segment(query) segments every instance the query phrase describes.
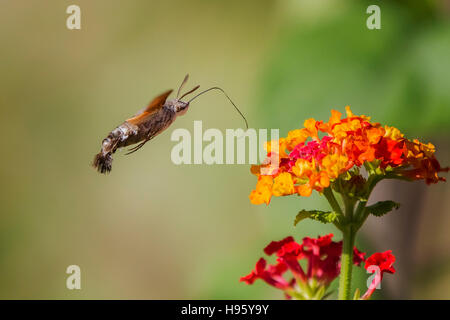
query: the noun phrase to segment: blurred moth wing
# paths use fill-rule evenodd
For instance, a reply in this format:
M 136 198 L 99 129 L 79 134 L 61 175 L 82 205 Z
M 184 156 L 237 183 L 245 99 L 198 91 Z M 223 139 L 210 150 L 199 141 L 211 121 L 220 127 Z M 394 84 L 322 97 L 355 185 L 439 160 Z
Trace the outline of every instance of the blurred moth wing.
M 146 121 L 149 117 L 150 116 L 160 110 L 163 106 L 168 97 L 173 91 L 172 89 L 171 89 L 158 96 L 151 101 L 148 106 L 139 112 L 133 117 L 126 120 L 129 123 L 134 125 L 138 125 L 141 123 Z
M 132 118 L 126 120 L 125 122 L 137 128 L 143 127 L 147 127 L 146 129 L 143 129 L 146 133 L 149 129 L 151 133 L 152 131 L 148 127 L 154 127 L 152 124 L 155 120 L 154 115 L 158 112 L 163 108 L 168 97 L 172 92 L 173 90 L 171 89 L 158 96 L 150 102 L 150 103 L 143 111 Z M 136 146 L 128 150 L 127 155 L 135 152 L 141 148 L 150 140 L 156 135 L 154 131 L 153 134 L 149 135 L 143 137 L 143 141 Z M 141 136 L 139 133 L 137 137 Z M 142 140 L 140 137 L 138 140 Z

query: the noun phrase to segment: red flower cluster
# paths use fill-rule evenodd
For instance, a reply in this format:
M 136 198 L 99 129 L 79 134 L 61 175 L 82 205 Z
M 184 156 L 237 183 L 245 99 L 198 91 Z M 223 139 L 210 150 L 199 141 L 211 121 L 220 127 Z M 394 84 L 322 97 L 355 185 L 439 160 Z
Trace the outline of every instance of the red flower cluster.
M 277 258 L 276 263 L 269 266 L 264 258 L 260 258 L 256 264 L 255 269 L 239 280 L 248 284 L 253 284 L 255 280 L 259 279 L 276 288 L 283 290 L 288 299 L 321 299 L 331 282 L 340 275 L 340 261 L 342 250 L 342 241 L 336 242 L 332 241 L 333 234 L 316 238 L 304 237 L 302 243 L 298 243 L 290 236 L 278 241 L 272 241 L 263 251 L 268 255 L 276 254 Z M 379 286 L 385 273 L 396 273 L 394 268 L 395 256 L 389 251 L 375 253 L 365 260 L 365 254 L 354 247 L 353 252 L 353 263 L 358 266 L 365 261 L 365 270 L 376 274 L 367 291 L 360 299 L 368 300 Z M 293 276 L 289 279 L 285 279 L 284 274 L 289 271 Z M 306 261 L 306 271 L 300 264 L 301 259 Z
M 267 265 L 266 259 L 262 258 L 258 261 L 254 270 L 249 274 L 239 280 L 251 285 L 256 279 L 261 279 L 270 285 L 283 290 L 288 298 L 311 299 L 311 285 L 316 289 L 322 287 L 327 288 L 332 281 L 337 278 L 340 272 L 340 258 L 342 251 L 342 241 L 338 242 L 332 241 L 333 233 L 316 239 L 307 237 L 304 238 L 301 244 L 297 243 L 292 237 L 288 237 L 280 241 L 273 241 L 263 250 L 267 255 L 271 255 L 275 253 L 277 257 L 277 262 L 273 265 Z M 364 260 L 365 253 L 358 251 L 355 246 L 353 263 L 359 266 Z M 287 281 L 282 275 L 289 270 L 294 277 Z M 299 263 L 303 259 L 307 261 L 307 267 L 306 272 Z M 321 294 L 325 293 L 323 289 Z

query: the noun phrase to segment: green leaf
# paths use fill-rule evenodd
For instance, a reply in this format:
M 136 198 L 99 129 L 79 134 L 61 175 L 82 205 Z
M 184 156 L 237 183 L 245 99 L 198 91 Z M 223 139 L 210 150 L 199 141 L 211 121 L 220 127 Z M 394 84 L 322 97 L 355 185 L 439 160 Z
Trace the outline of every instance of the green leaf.
M 313 219 L 323 223 L 330 223 L 334 222 L 337 218 L 337 213 L 333 212 L 318 212 L 311 215 L 312 220 Z
M 389 201 L 381 201 L 374 204 L 365 208 L 370 213 L 378 217 L 380 217 L 393 210 L 394 209 L 398 209 L 400 206 L 400 204 L 393 201 L 387 200 Z
M 311 215 L 311 211 L 301 210 L 297 215 L 294 222 L 294 226 L 295 226 L 301 221 L 305 219 L 310 217 Z
M 294 226 L 295 226 L 301 221 L 307 218 L 310 218 L 317 221 L 324 223 L 330 223 L 334 222 L 337 218 L 337 213 L 333 212 L 328 212 L 317 210 L 301 210 L 297 215 L 294 222 Z

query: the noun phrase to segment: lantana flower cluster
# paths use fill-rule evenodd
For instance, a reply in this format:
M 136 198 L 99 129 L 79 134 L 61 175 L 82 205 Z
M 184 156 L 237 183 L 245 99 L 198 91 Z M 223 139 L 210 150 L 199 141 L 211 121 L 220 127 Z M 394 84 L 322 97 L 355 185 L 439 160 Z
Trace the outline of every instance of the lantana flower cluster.
M 287 137 L 278 139 L 278 150 L 271 150 L 271 143 L 267 144 L 268 157 L 266 162 L 258 166 L 253 166 L 251 170 L 258 178 L 255 190 L 250 193 L 250 199 L 253 204 L 269 203 L 272 196 L 283 196 L 295 194 L 302 196 L 310 196 L 313 190 L 321 192 L 340 176 L 354 168 L 358 168 L 364 165 L 368 169 L 376 169 L 378 175 L 390 178 L 417 180 L 422 179 L 428 184 L 446 180 L 439 176 L 439 172 L 448 171 L 448 168 L 442 168 L 434 156 L 435 148 L 431 143 L 425 144 L 417 140 L 408 140 L 396 127 L 384 126 L 370 121 L 370 117 L 354 115 L 347 105 L 346 110 L 347 117 L 342 119 L 342 113 L 332 109 L 330 120 L 326 122 L 309 119 L 304 122 L 304 128 L 289 131 Z M 277 152 L 279 163 L 270 163 L 269 159 L 273 159 L 273 152 Z M 261 166 L 269 170 L 269 174 L 261 175 Z
M 269 204 L 273 196 L 277 197 L 291 195 L 310 196 L 314 190 L 325 196 L 332 210 L 300 210 L 295 218 L 294 225 L 307 218 L 326 223 L 333 223 L 342 234 L 343 242 L 332 242 L 332 234 L 314 239 L 306 237 L 301 243 L 296 243 L 292 237 L 270 243 L 264 250 L 267 255 L 276 254 L 276 264 L 268 265 L 265 259 L 261 258 L 252 272 L 240 280 L 250 285 L 257 279 L 261 279 L 270 285 L 283 290 L 287 298 L 296 299 L 324 299 L 331 282 L 339 276 L 339 299 L 369 299 L 380 284 L 384 274 L 396 272 L 394 268 L 395 256 L 389 251 L 376 253 L 365 260 L 365 255 L 354 247 L 356 234 L 370 215 L 380 217 L 399 207 L 399 204 L 391 200 L 381 201 L 368 205 L 370 195 L 377 183 L 384 179 L 422 180 L 429 184 L 446 180 L 438 174 L 450 170 L 441 166 L 435 156 L 435 148 L 431 143 L 425 144 L 417 140 L 407 139 L 396 127 L 384 126 L 363 115 L 355 116 L 347 105 L 345 119 L 339 111 L 332 110 L 330 120 L 326 122 L 309 119 L 304 122 L 304 127 L 290 131 L 286 137 L 270 142 L 267 146 L 267 158 L 260 166 L 252 166 L 251 172 L 258 177 L 256 187 L 248 197 L 253 204 Z M 353 264 L 359 265 L 363 262 L 368 273 L 376 272 L 366 292 L 361 297 L 359 289 L 353 291 L 351 285 Z

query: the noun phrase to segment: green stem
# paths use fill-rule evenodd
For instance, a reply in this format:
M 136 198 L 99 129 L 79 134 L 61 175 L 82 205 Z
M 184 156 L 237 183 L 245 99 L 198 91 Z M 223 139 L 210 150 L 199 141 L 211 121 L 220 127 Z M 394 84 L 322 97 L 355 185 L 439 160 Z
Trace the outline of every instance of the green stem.
M 355 228 L 355 231 L 358 231 L 362 226 L 367 219 L 369 215 L 369 212 L 367 210 L 363 210 L 361 214 L 360 218 L 358 218 Z
M 351 286 L 353 262 L 353 250 L 357 231 L 358 231 L 367 218 L 368 212 L 364 209 L 366 208 L 367 200 L 376 184 L 383 179 L 383 176 L 374 174 L 370 176 L 367 182 L 367 190 L 365 200 L 360 200 L 355 209 L 355 202 L 343 195 L 343 199 L 345 206 L 345 220 L 340 229 L 343 233 L 343 239 L 341 261 L 341 267 L 339 283 L 339 294 L 338 296 L 340 300 L 349 300 L 352 296 L 351 291 Z M 330 204 L 334 205 L 327 194 L 324 192 Z M 332 200 L 336 201 L 330 188 Z
M 367 202 L 367 200 L 363 201 L 363 200 L 359 202 L 357 207 L 356 208 L 354 216 L 356 218 L 353 220 L 358 221 L 362 221 L 363 218 L 362 217 L 364 213 L 364 210 L 366 206 Z
M 340 217 L 335 221 L 333 223 L 338 229 L 342 231 L 342 227 L 344 216 L 341 207 L 337 201 L 335 197 L 331 188 L 332 187 L 328 187 L 324 189 L 324 194 L 331 207 L 335 212 L 339 214 Z
M 339 285 L 339 300 L 347 300 L 351 299 L 351 281 L 352 277 L 353 257 L 353 250 L 355 239 L 356 232 L 353 229 L 353 227 L 350 223 L 343 231 L 343 240 L 341 260 L 341 267 Z
M 383 176 L 375 175 L 371 175 L 369 178 L 367 183 L 368 185 L 367 191 L 365 196 L 366 200 L 361 200 L 358 205 L 355 211 L 354 220 L 359 223 L 359 225 L 358 230 L 362 225 L 363 223 L 367 217 L 367 215 L 365 215 L 365 208 L 367 204 L 368 198 L 369 198 L 372 191 L 375 187 L 377 183 L 381 181 L 383 178 Z
M 334 195 L 332 190 L 331 187 L 328 187 L 324 189 L 324 194 L 326 198 L 330 204 L 332 208 L 335 212 L 339 214 L 343 214 L 342 210 Z

